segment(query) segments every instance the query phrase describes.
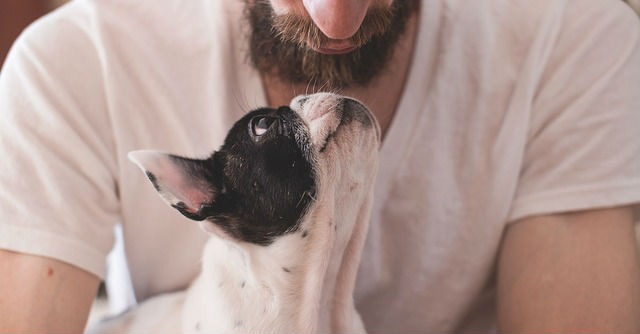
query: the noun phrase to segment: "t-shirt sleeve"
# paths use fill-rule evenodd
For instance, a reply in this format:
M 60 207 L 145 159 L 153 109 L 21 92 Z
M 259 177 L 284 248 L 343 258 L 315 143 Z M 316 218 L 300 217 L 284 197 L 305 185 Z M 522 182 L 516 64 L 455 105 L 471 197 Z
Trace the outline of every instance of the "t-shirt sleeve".
M 524 153 L 519 183 L 509 219 L 513 221 L 527 216 L 629 205 L 640 202 L 640 25 L 637 16 L 621 1 L 588 1 L 568 1 L 561 28 L 544 67 L 532 106 L 527 144 Z
M 120 220 L 115 178 L 117 167 L 113 152 L 114 146 L 103 82 L 104 70 L 99 51 L 92 41 L 89 18 L 81 12 L 77 6 L 67 6 L 32 25 L 21 35 L 12 48 L 0 75 L 0 248 L 50 257 L 75 265 L 100 277 L 104 276 L 106 256 L 113 244 L 113 226 Z

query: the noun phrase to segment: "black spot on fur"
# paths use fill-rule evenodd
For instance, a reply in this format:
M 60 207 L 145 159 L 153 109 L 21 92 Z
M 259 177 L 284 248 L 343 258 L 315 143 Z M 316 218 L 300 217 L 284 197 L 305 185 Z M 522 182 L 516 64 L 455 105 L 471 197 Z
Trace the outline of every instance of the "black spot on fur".
M 308 231 L 306 230 L 304 230 L 302 234 L 302 238 L 306 238 L 308 234 Z
M 206 218 L 202 216 L 198 213 L 195 213 L 191 212 L 184 202 L 179 202 L 175 204 L 170 205 L 188 218 L 193 219 L 191 220 L 201 221 L 205 219 Z
M 323 146 L 320 148 L 319 152 L 321 153 L 325 151 L 328 145 L 328 144 L 335 135 L 336 131 L 331 131 L 326 137 Z
M 157 192 L 158 191 L 159 193 L 160 189 L 160 188 L 157 183 L 157 179 L 156 179 L 155 175 L 148 171 L 145 173 L 148 178 L 153 185 Z
M 366 112 L 361 111 L 367 108 L 359 102 L 355 100 L 351 99 L 343 99 L 342 102 L 342 108 L 343 112 L 342 116 L 341 123 L 346 124 L 356 121 L 360 123 L 363 127 L 368 128 L 373 127 L 373 122 Z
M 244 288 L 246 284 L 246 283 L 244 280 L 241 284 L 241 288 Z
M 290 269 L 286 268 L 287 267 L 282 267 L 283 271 L 289 273 L 291 272 Z
M 308 101 L 309 97 L 307 96 L 303 97 L 298 100 L 300 106 L 302 106 Z
M 320 154 L 325 151 L 330 141 L 335 137 L 337 132 L 341 130 L 342 127 L 356 121 L 360 123 L 363 127 L 368 128 L 372 127 L 374 123 L 366 111 L 367 108 L 358 101 L 350 99 L 342 99 L 335 108 L 336 112 L 340 118 L 340 123 L 337 128 L 326 136 L 323 146 L 319 150 Z

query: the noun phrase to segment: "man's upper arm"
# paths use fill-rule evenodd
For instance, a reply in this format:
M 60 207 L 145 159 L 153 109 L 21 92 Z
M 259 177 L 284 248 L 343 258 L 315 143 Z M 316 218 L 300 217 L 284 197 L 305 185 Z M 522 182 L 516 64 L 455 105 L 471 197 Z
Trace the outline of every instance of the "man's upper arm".
M 564 214 L 540 216 L 523 219 L 510 225 L 506 231 L 499 257 L 498 274 L 498 330 L 505 332 L 523 332 L 592 330 L 598 332 L 640 332 L 640 272 L 635 244 L 632 208 L 627 207 Z
M 75 2 L 33 23 L 16 41 L 0 73 L 0 205 L 0 248 L 5 250 L 0 255 L 0 328 L 16 332 L 81 331 L 100 275 L 104 273 L 106 256 L 111 248 L 113 240 L 113 225 L 121 220 L 116 189 L 117 162 L 105 93 L 101 59 L 96 47 L 87 2 Z
M 73 333 L 79 333 L 83 331 L 92 302 L 95 296 L 99 280 L 97 276 L 72 265 L 54 259 L 3 250 L 0 250 L 0 313 L 0 332 L 15 333 L 52 333 L 56 332 Z
M 640 276 L 634 236 L 632 206 L 640 202 L 640 143 L 639 138 L 640 104 L 635 83 L 640 79 L 640 32 L 637 17 L 621 2 L 609 2 L 594 0 L 568 0 L 561 2 L 548 2 L 562 5 L 561 26 L 540 69 L 541 75 L 531 107 L 529 131 L 518 182 L 498 262 L 498 323 L 500 331 L 549 331 L 562 332 L 579 330 L 640 332 Z

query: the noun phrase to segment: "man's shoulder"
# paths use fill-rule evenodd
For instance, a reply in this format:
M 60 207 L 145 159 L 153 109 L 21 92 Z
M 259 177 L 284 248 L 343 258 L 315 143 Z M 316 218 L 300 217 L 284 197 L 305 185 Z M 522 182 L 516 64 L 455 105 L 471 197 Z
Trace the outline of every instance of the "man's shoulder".
M 493 59 L 499 59 L 507 66 L 510 61 L 518 68 L 528 59 L 537 59 L 536 63 L 543 63 L 551 53 L 565 55 L 585 44 L 593 45 L 605 44 L 618 50 L 629 44 L 635 43 L 638 39 L 640 22 L 630 7 L 622 1 L 598 0 L 483 0 L 475 1 L 453 0 L 443 0 L 442 21 L 440 29 L 444 32 L 444 43 L 460 45 L 467 49 L 465 56 L 474 58 L 480 55 L 489 55 Z
M 535 1 L 521 0 L 482 0 L 490 5 L 493 16 L 504 26 L 513 29 L 522 33 L 528 30 L 538 33 L 556 26 L 559 32 L 573 29 L 592 28 L 607 29 L 607 23 L 618 21 L 624 21 L 628 24 L 636 25 L 638 21 L 631 8 L 622 1 L 598 0 L 539 0 Z
M 46 15 L 29 26 L 17 40 L 17 44 L 24 43 L 43 49 L 83 48 L 92 48 L 95 52 L 112 51 L 120 49 L 147 49 L 152 52 L 167 48 L 189 50 L 211 45 L 216 40 L 216 36 L 224 36 L 235 32 L 226 27 L 232 23 L 237 24 L 242 13 L 241 0 L 217 1 L 193 0 L 164 0 L 160 2 L 153 0 L 75 0 Z M 74 53 L 68 53 L 71 58 Z
M 588 24 L 593 25 L 606 20 L 616 19 L 630 21 L 633 25 L 638 21 L 631 8 L 622 1 L 598 0 L 539 0 L 535 1 L 523 0 L 483 0 L 475 1 L 453 0 L 443 0 L 444 6 L 444 14 L 448 22 L 455 24 L 477 29 L 477 25 L 491 25 L 495 34 L 504 31 L 513 31 L 520 35 L 534 35 L 554 25 L 563 28 L 571 28 L 573 24 Z

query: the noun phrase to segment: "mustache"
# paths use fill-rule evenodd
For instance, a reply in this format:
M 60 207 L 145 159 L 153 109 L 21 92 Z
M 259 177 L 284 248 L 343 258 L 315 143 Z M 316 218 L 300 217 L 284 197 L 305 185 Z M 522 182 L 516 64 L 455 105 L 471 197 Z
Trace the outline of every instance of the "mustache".
M 318 49 L 329 43 L 332 40 L 324 34 L 312 20 L 309 16 L 304 16 L 296 14 L 283 14 L 279 15 L 273 14 L 272 18 L 272 26 L 273 32 L 281 41 L 295 44 L 302 48 L 309 47 L 307 48 Z M 359 48 L 367 43 L 373 38 L 385 34 L 389 29 L 392 23 L 393 18 L 397 9 L 394 1 L 390 7 L 378 6 L 373 7 L 368 10 L 360 27 L 354 35 L 347 39 L 350 43 Z

